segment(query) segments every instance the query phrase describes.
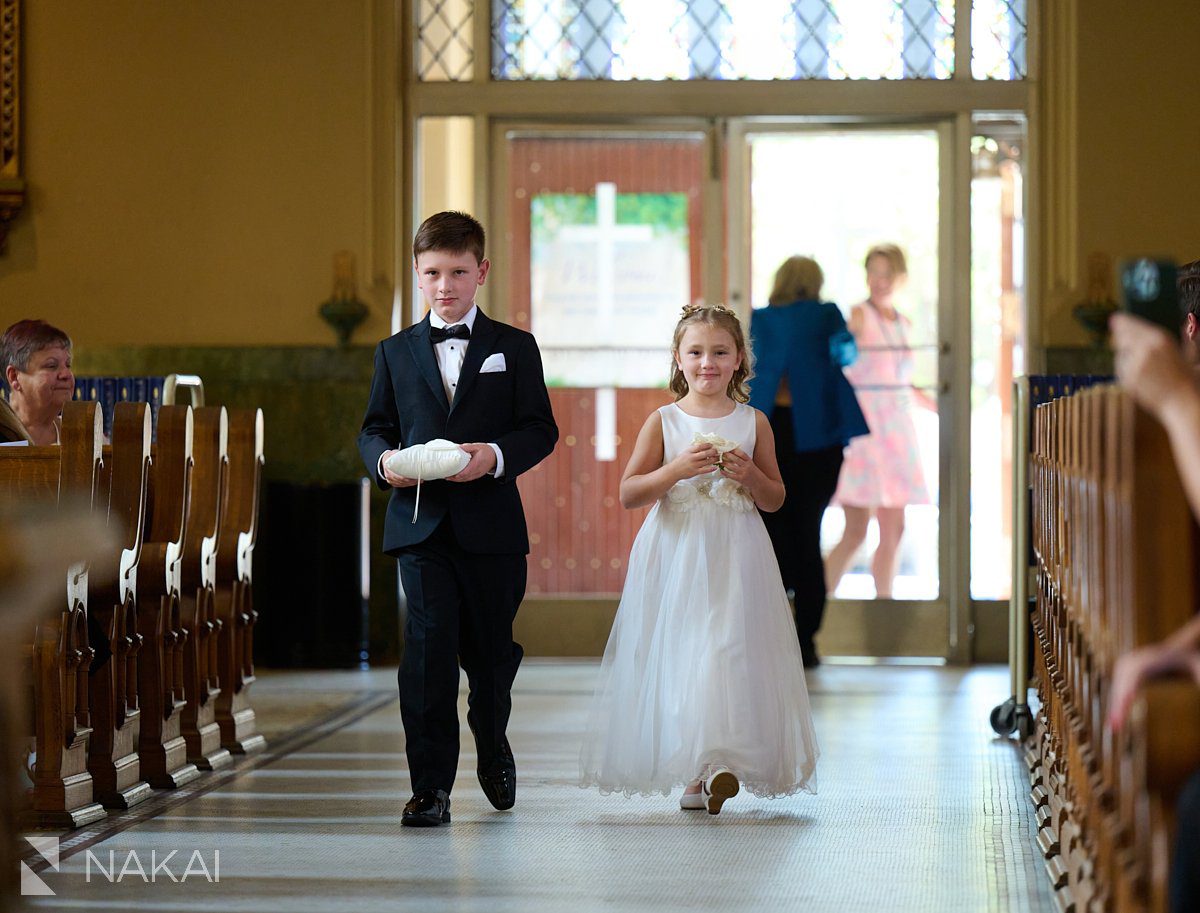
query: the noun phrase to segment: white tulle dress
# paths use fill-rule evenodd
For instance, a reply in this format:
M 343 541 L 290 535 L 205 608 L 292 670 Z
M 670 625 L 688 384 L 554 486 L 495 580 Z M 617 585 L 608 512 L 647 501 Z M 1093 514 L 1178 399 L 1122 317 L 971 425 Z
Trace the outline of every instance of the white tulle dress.
M 796 632 L 771 543 L 759 513 L 743 488 L 715 472 L 678 483 L 651 509 L 632 546 L 624 591 L 602 662 L 581 751 L 581 785 L 630 794 L 667 793 L 719 765 L 731 769 L 749 792 L 764 798 L 815 790 L 814 774 L 818 753 Z M 665 462 L 692 445 L 694 434 L 718 434 L 752 455 L 755 443 L 755 410 L 741 403 L 727 416 L 713 419 L 693 417 L 674 404 L 661 408 Z

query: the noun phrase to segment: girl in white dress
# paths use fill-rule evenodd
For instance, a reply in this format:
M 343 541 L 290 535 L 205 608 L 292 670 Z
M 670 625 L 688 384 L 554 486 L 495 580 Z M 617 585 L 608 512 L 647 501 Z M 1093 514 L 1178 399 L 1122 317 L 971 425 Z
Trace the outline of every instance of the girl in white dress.
M 746 403 L 750 361 L 738 317 L 726 307 L 687 307 L 674 332 L 671 384 L 677 402 L 652 412 L 642 428 L 619 487 L 624 508 L 654 504 L 632 546 L 624 591 L 603 659 L 581 754 L 581 785 L 627 794 L 667 793 L 684 785 L 681 808 L 717 812 L 742 786 L 759 797 L 775 797 L 813 789 L 817 750 L 798 640 L 772 546 L 758 510 L 776 511 L 785 500 L 769 420 Z

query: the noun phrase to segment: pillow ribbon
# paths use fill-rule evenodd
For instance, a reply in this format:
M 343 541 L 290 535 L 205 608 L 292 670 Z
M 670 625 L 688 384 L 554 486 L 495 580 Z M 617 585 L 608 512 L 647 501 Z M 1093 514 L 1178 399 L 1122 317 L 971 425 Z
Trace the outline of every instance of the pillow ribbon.
M 423 472 L 423 467 L 424 459 L 418 461 L 417 489 L 413 515 L 411 523 L 414 524 L 417 522 Z

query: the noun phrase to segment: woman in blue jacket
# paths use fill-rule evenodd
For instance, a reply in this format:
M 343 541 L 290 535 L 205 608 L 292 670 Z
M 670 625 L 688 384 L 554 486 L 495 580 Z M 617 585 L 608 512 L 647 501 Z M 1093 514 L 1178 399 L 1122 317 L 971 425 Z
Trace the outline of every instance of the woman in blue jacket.
M 824 615 L 826 588 L 820 541 L 821 518 L 836 489 L 844 449 L 851 438 L 869 433 L 852 388 L 841 369 L 854 361 L 857 349 L 837 305 L 819 300 L 824 275 L 815 260 L 793 255 L 776 272 L 768 307 L 752 311 L 751 336 L 755 365 L 750 404 L 770 417 L 779 465 L 788 495 L 781 510 L 763 516 L 772 540 L 785 587 L 794 593 L 795 622 L 806 667 L 820 664 L 813 641 Z

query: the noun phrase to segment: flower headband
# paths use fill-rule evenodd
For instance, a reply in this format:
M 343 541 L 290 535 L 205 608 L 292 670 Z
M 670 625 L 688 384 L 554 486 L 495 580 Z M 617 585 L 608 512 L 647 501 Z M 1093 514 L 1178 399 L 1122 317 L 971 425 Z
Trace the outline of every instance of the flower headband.
M 682 310 L 682 318 L 690 317 L 703 311 L 715 311 L 728 314 L 736 318 L 737 316 L 736 312 L 722 303 L 708 304 L 698 304 L 686 304 Z

